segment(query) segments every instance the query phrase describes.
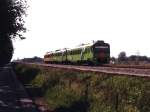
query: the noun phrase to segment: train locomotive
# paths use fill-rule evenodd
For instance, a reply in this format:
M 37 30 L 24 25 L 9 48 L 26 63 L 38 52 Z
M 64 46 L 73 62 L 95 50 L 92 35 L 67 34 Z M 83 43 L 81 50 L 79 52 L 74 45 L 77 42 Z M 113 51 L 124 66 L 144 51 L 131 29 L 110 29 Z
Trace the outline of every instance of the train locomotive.
M 94 42 L 91 44 L 82 44 L 81 46 L 71 49 L 67 49 L 67 48 L 60 50 L 59 50 L 48 52 L 44 55 L 44 62 L 47 63 L 53 63 L 70 64 L 81 64 L 96 65 L 105 64 L 109 63 L 110 57 L 110 46 L 109 44 L 99 40 L 99 41 Z

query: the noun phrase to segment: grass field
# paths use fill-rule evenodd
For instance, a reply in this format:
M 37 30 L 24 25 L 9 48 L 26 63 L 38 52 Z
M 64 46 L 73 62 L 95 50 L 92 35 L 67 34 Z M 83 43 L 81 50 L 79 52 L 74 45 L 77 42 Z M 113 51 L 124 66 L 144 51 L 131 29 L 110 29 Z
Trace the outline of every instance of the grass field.
M 112 76 L 105 74 L 99 74 L 79 72 L 75 71 L 65 70 L 53 68 L 46 68 L 38 66 L 24 65 L 18 64 L 13 66 L 16 72 L 18 77 L 25 86 L 26 88 L 30 87 L 32 92 L 34 96 L 39 97 L 43 97 L 48 103 L 49 109 L 54 111 L 55 112 L 150 112 L 150 79 L 146 78 L 133 77 L 127 76 Z

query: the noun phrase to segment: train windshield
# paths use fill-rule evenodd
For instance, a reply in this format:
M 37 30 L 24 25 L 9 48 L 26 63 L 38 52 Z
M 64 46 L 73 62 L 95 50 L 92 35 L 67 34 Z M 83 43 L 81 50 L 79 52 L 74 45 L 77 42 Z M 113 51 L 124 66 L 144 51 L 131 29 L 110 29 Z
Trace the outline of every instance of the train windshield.
M 109 50 L 109 46 L 95 46 L 94 50 L 96 54 L 97 53 L 101 52 L 105 53 L 109 53 L 110 51 Z

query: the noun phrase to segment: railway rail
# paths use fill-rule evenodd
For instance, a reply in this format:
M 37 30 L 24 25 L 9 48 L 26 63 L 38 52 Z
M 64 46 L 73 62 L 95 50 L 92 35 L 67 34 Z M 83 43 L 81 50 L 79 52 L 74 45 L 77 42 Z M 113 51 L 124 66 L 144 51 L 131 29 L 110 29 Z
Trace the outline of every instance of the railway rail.
M 111 65 L 97 66 L 83 66 L 71 65 L 67 65 L 53 64 L 49 64 L 33 63 L 22 63 L 24 64 L 39 65 L 37 66 L 48 67 L 57 68 L 70 70 L 81 71 L 86 72 L 90 72 L 101 73 L 111 75 L 124 75 L 133 76 L 142 77 L 146 77 L 150 78 L 150 66 L 126 66 L 128 65 L 124 66 L 118 66 L 120 65 L 116 66 Z
M 129 68 L 142 69 L 150 69 L 150 64 L 144 65 L 126 65 L 112 64 L 104 64 L 103 67 L 107 67 L 118 68 Z

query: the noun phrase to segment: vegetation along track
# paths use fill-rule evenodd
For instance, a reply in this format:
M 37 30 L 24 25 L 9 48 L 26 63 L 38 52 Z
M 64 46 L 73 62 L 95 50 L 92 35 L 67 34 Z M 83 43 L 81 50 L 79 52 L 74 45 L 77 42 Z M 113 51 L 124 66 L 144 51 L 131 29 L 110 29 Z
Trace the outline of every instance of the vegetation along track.
M 47 64 L 31 63 L 21 63 L 24 64 L 30 64 L 44 67 L 48 67 L 57 68 L 71 70 L 79 71 L 88 72 L 102 73 L 112 75 L 126 75 L 133 76 L 142 77 L 146 77 L 150 78 L 150 68 L 142 66 L 140 68 L 140 66 L 136 68 L 136 66 L 131 67 L 133 66 L 126 67 L 128 66 L 122 67 L 124 66 L 120 67 L 122 66 L 118 67 L 110 66 L 81 66 L 71 65 L 67 65 L 51 64 Z

